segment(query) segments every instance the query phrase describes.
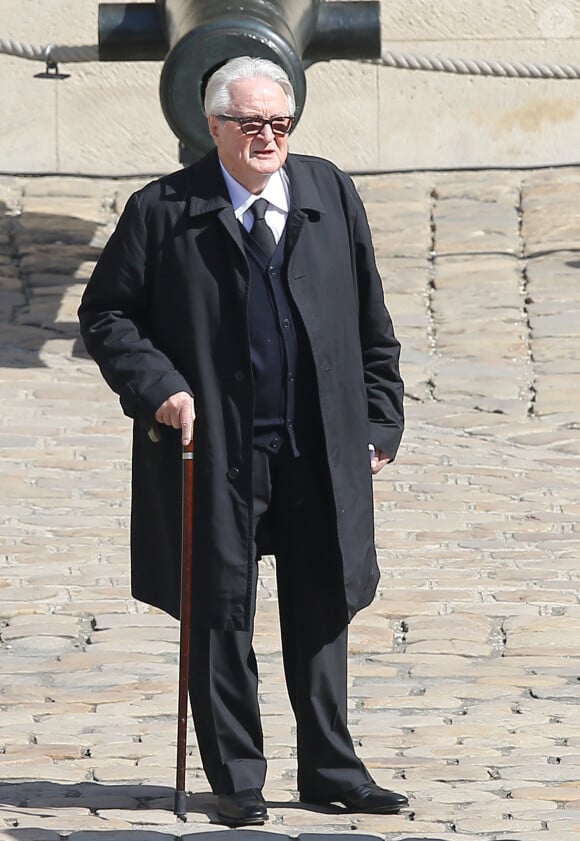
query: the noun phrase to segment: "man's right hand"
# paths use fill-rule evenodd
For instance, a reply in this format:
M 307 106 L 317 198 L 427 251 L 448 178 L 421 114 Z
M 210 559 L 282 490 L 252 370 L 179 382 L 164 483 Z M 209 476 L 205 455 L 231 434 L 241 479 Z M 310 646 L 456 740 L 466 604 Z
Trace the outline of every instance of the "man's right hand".
M 192 396 L 186 392 L 179 392 L 172 395 L 162 403 L 155 413 L 155 420 L 160 423 L 182 430 L 182 445 L 186 446 L 190 443 L 193 433 L 193 425 L 195 418 L 194 402 Z

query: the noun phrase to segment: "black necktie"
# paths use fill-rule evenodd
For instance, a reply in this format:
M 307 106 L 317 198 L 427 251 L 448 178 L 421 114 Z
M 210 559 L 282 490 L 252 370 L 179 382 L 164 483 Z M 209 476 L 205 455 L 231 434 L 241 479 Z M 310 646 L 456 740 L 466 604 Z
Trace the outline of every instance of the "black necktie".
M 251 210 L 254 217 L 254 222 L 250 234 L 256 243 L 268 258 L 272 255 L 276 247 L 276 242 L 272 232 L 265 220 L 265 213 L 269 203 L 265 198 L 259 198 L 251 206 Z

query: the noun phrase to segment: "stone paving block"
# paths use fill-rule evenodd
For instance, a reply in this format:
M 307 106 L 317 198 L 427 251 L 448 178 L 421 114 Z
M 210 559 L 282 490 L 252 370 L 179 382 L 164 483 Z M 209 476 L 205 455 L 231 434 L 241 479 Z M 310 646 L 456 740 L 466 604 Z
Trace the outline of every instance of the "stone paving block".
M 97 250 L 89 244 L 73 244 L 69 245 L 63 244 L 38 245 L 31 251 L 23 256 L 20 262 L 20 271 L 24 277 L 37 273 L 80 276 L 81 267 L 88 262 L 94 263 L 98 255 Z
M 168 628 L 172 628 L 177 636 L 179 626 L 177 620 L 159 611 L 155 610 L 148 613 L 135 613 L 128 615 L 116 613 L 106 614 L 96 614 L 94 618 L 95 624 L 95 630 L 101 631 L 111 628 L 121 628 L 126 629 L 134 627 L 152 629 L 156 627 Z
M 74 637 L 78 636 L 80 622 L 78 617 L 58 616 L 59 615 L 41 616 L 36 615 L 33 619 L 29 616 L 19 616 L 11 619 L 9 625 L 2 632 L 3 641 L 32 635 L 37 637 L 43 635 L 53 636 Z
M 516 787 L 512 788 L 511 796 L 514 800 L 523 799 L 541 800 L 552 801 L 561 803 L 576 802 L 580 800 L 580 782 L 575 784 L 571 783 L 563 783 L 559 785 L 550 785 L 534 787 L 530 786 Z
M 528 766 L 516 766 L 512 765 L 503 772 L 502 779 L 509 780 L 510 784 L 513 782 L 517 783 L 522 782 L 547 782 L 548 784 L 574 782 L 577 780 L 577 764 L 568 768 L 564 765 L 551 764 L 548 768 L 541 764 L 541 760 L 536 759 L 536 765 L 533 769 Z M 577 799 L 580 801 L 580 792 Z
M 534 343 L 534 360 L 541 366 L 543 366 L 543 371 L 548 372 L 550 366 L 561 361 L 576 360 L 575 348 L 577 348 L 577 338 L 566 336 L 547 336 Z M 558 407 L 554 407 L 553 412 L 561 411 Z
M 115 826 L 116 821 L 104 823 L 107 828 L 75 831 L 67 831 L 65 835 L 59 835 L 59 839 L 65 838 L 69 841 L 131 841 L 135 839 L 139 841 L 172 841 L 179 837 L 183 837 L 180 830 L 174 830 L 166 826 L 161 831 L 147 830 L 147 824 L 129 822 L 130 828 L 126 828 L 126 823 L 120 824 L 118 829 L 110 829 L 110 825 Z
M 411 296 L 414 304 L 418 307 L 419 303 L 418 295 L 427 295 L 429 291 L 429 280 L 427 275 L 428 263 L 428 257 L 427 253 L 414 257 L 405 256 L 401 257 L 392 256 L 388 251 L 382 254 L 380 249 L 376 253 L 377 261 L 377 266 L 382 277 L 387 303 L 391 301 L 391 296 L 396 294 Z M 430 344 L 426 333 L 428 313 L 425 297 L 421 306 L 423 317 L 420 322 L 423 341 Z
M 402 200 L 411 201 L 429 201 L 431 190 L 430 182 L 431 176 L 425 173 L 411 172 L 402 173 L 367 176 L 358 175 L 354 176 L 354 182 L 364 202 L 371 200 L 389 204 L 394 202 L 398 203 Z
M 4 829 L 0 827 L 0 841 L 61 841 L 63 835 L 57 831 L 48 830 L 44 828 L 35 827 L 32 829 L 24 829 L 20 828 L 14 829 Z
M 28 745 L 6 746 L 5 753 L 9 761 L 25 758 L 46 757 L 54 761 L 61 761 L 82 758 L 85 753 L 85 749 L 77 745 L 47 744 L 43 745 L 33 744 Z
M 115 627 L 103 628 L 97 624 L 91 636 L 91 643 L 96 644 L 118 644 L 120 637 L 126 645 L 135 646 L 141 641 L 154 641 L 171 645 L 179 643 L 179 627 L 177 622 L 150 624 L 147 617 L 140 616 L 126 622 L 118 622 Z
M 519 249 L 519 240 L 517 210 L 513 203 L 508 198 L 507 202 L 496 202 L 460 197 L 438 199 L 435 205 L 434 214 L 437 248 L 438 252 L 484 252 L 503 251 L 517 254 Z
M 512 832 L 519 833 L 533 831 L 537 831 L 545 828 L 541 819 L 529 820 L 506 818 L 502 815 L 494 820 L 487 814 L 477 818 L 468 818 L 458 817 L 454 823 L 457 831 L 472 834 L 491 831 L 502 832 L 507 824 Z
M 130 821 L 124 820 L 118 820 L 104 821 L 102 817 L 97 815 L 81 816 L 75 817 L 71 815 L 67 811 L 64 816 L 46 817 L 46 826 L 56 828 L 66 839 L 78 837 L 88 839 L 93 835 L 93 840 L 99 838 L 104 824 L 110 832 L 113 832 L 117 838 L 121 838 L 121 833 L 132 829 L 132 825 Z M 29 825 L 34 825 L 32 818 Z
M 547 841 L 547 830 L 543 828 L 540 832 L 532 831 L 521 831 L 514 834 L 509 832 L 501 835 L 501 841 Z M 577 836 L 572 832 L 567 832 L 558 833 L 558 841 L 576 841 Z M 485 841 L 498 841 L 498 835 L 485 837 Z M 475 836 L 479 839 L 479 835 Z
M 47 756 L 35 757 L 30 756 L 26 758 L 4 759 L 0 771 L 0 780 L 19 781 L 26 781 L 37 778 L 52 779 L 70 779 L 72 774 L 72 779 L 85 779 L 88 768 L 80 773 L 78 768 L 72 768 L 75 760 L 57 766 Z
M 438 618 L 436 622 L 423 616 L 415 617 L 408 617 L 405 621 L 407 628 L 405 632 L 407 643 L 452 637 L 475 642 L 487 641 L 492 629 L 492 624 L 488 618 L 473 616 L 468 613 L 460 613 L 456 612 Z
M 527 291 L 530 298 L 530 311 L 534 313 L 534 307 L 539 307 L 557 303 L 560 305 L 556 312 L 562 312 L 562 304 L 569 301 L 573 306 L 577 300 L 578 287 L 580 284 L 577 269 L 574 265 L 572 254 L 547 254 L 527 263 L 526 272 L 528 283 Z
M 26 179 L 21 182 L 21 189 L 27 204 L 33 196 L 50 200 L 60 197 L 67 199 L 74 197 L 87 200 L 94 197 L 98 198 L 110 191 L 112 182 L 107 179 L 103 180 L 77 177 L 62 177 L 41 176 L 31 179 Z M 55 207 L 52 204 L 48 206 Z
M 15 236 L 17 240 L 19 254 L 30 253 L 35 246 L 56 243 L 61 244 L 92 245 L 97 227 L 96 221 L 87 221 L 72 215 L 68 216 L 65 225 L 61 216 L 27 211 L 18 217 L 14 225 Z M 96 212 L 97 219 L 102 212 L 100 208 Z
M 558 381 L 553 378 L 543 377 L 538 378 L 539 392 L 535 402 L 535 410 L 539 416 L 549 414 L 555 411 L 579 413 L 580 405 L 580 399 L 576 391 L 570 391 L 570 380 L 563 376 Z M 579 451 L 575 447 L 574 452 Z

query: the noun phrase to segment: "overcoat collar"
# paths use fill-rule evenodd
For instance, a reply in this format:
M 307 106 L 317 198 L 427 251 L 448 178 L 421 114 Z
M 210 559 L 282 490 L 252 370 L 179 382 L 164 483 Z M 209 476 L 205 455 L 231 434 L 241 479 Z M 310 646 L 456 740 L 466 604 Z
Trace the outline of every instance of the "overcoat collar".
M 215 211 L 219 211 L 231 206 L 229 194 L 219 164 L 217 150 L 213 149 L 201 162 L 191 168 L 190 194 L 188 205 L 189 216 L 196 216 Z M 319 214 L 325 213 L 324 201 L 308 173 L 304 171 L 300 164 L 300 157 L 289 154 L 285 166 L 290 181 L 291 201 L 291 209 L 301 210 L 308 215 L 310 211 Z
M 215 149 L 190 168 L 190 177 L 188 202 L 188 212 L 190 216 L 197 216 L 225 208 L 231 204 L 228 191 L 220 169 L 217 151 Z
M 189 199 L 187 203 L 189 216 L 192 218 L 214 212 L 237 246 L 242 255 L 245 253 L 240 227 L 235 217 L 229 193 L 219 164 L 218 152 L 215 148 L 190 169 Z M 311 217 L 315 218 L 325 213 L 324 200 L 306 168 L 302 165 L 300 156 L 289 155 L 285 164 L 290 186 L 290 206 L 287 223 L 287 247 L 289 252 L 293 252 L 305 220 Z
M 316 185 L 313 181 L 308 171 L 302 166 L 300 157 L 290 154 L 287 159 L 285 166 L 290 181 L 291 199 L 291 207 L 307 213 L 312 212 L 316 214 L 325 214 L 325 203 Z
M 187 203 L 188 213 L 191 218 L 214 212 L 218 214 L 219 219 L 235 242 L 239 249 L 243 253 L 243 243 L 239 225 L 235 217 L 229 193 L 219 165 L 218 150 L 214 149 L 200 161 L 192 166 L 190 173 L 189 196 Z

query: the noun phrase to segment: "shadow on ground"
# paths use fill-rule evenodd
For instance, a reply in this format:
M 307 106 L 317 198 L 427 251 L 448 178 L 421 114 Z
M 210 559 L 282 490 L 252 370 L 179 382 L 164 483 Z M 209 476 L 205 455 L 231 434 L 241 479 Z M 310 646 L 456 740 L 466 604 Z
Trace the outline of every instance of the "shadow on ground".
M 286 836 L 279 832 L 269 832 L 267 828 L 233 829 L 187 832 L 187 823 L 180 822 L 174 815 L 174 789 L 166 786 L 127 784 L 112 785 L 93 782 L 84 782 L 72 784 L 43 781 L 28 782 L 0 783 L 0 805 L 6 808 L 4 820 L 14 819 L 14 826 L 3 829 L 3 836 L 19 841 L 52 841 L 64 835 L 72 841 L 138 841 L 167 841 L 171 838 L 192 839 L 199 841 L 257 841 L 256 832 L 260 834 L 260 841 L 280 841 L 285 837 L 299 838 L 303 841 L 335 841 L 344 833 L 295 833 Z M 107 810 L 141 811 L 143 824 L 147 826 L 147 810 L 167 810 L 167 825 L 163 832 L 139 827 L 123 830 L 116 829 L 61 831 L 43 828 L 19 827 L 17 822 L 26 815 L 27 824 L 35 816 L 41 819 L 48 817 L 43 810 L 50 810 L 51 818 L 55 809 L 86 809 L 92 820 L 100 812 L 105 822 Z M 213 824 L 217 824 L 215 800 L 211 792 L 189 794 L 187 801 L 188 820 L 192 822 L 207 819 Z M 304 804 L 268 801 L 269 808 L 304 809 Z M 376 841 L 378 836 L 355 832 L 357 841 Z M 398 841 L 440 841 L 433 837 L 405 837 Z M 322 809 L 332 815 L 342 811 L 338 808 L 330 807 Z M 176 829 L 173 836 L 170 827 L 174 822 Z M 63 825 L 67 824 L 63 813 Z
M 101 225 L 73 216 L 28 212 L 14 216 L 4 202 L 0 202 L 0 366 L 10 368 L 45 367 L 41 355 L 44 344 L 51 339 L 64 339 L 72 342 L 72 355 L 84 357 L 86 353 L 80 337 L 76 315 L 76 295 L 69 296 L 71 288 L 86 281 L 90 268 L 102 249 L 93 243 Z

